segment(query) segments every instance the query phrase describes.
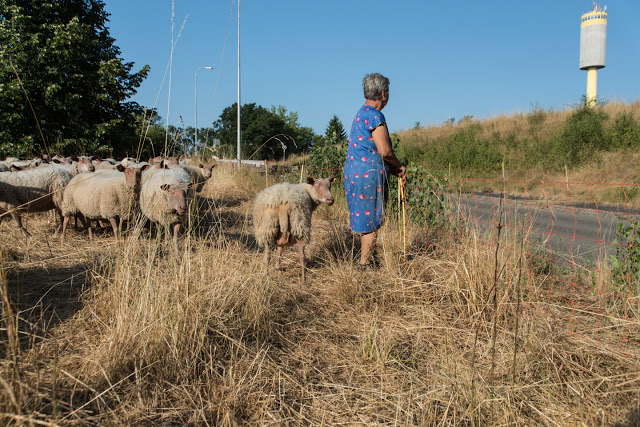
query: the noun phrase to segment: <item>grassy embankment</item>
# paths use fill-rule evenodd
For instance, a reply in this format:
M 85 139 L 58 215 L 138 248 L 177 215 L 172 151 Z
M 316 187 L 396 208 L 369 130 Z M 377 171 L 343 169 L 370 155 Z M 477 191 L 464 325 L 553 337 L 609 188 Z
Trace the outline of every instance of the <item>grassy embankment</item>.
M 565 319 L 567 309 L 540 297 L 548 283 L 530 273 L 526 250 L 521 256 L 520 268 L 501 270 L 521 249 L 516 238 L 503 242 L 498 250 L 483 244 L 472 229 L 442 252 L 410 246 L 405 259 L 399 226 L 392 218 L 382 230 L 380 242 L 381 270 L 361 273 L 353 267 L 359 245 L 347 229 L 344 198 L 337 183 L 335 207 L 320 207 L 314 222 L 314 235 L 307 251 L 310 270 L 306 286 L 300 286 L 296 250 L 285 251 L 284 270 L 266 277 L 252 234 L 251 209 L 253 196 L 266 185 L 265 177 L 221 165 L 203 191 L 190 231 L 180 243 L 186 247 L 182 262 L 175 262 L 169 245 L 136 229 L 120 244 L 106 232 L 93 242 L 75 231 L 62 246 L 52 238 L 48 215 L 33 215 L 26 223 L 35 237 L 27 242 L 8 221 L 2 223 L 3 296 L 3 356 L 0 362 L 0 424 L 98 425 L 332 425 L 336 424 L 467 425 L 627 425 L 638 420 L 639 350 L 629 345 L 625 356 L 621 343 L 601 333 L 599 343 L 591 333 L 571 334 Z M 606 304 L 588 292 L 565 290 L 583 305 Z M 573 310 L 568 314 L 589 324 L 597 322 Z M 629 305 L 625 316 L 636 321 L 639 313 Z
M 640 170 L 637 165 L 640 161 L 640 101 L 629 104 L 616 102 L 590 109 L 582 107 L 573 107 L 560 111 L 546 111 L 537 108 L 527 114 L 516 114 L 479 121 L 468 118 L 457 123 L 426 127 L 399 132 L 399 155 L 414 165 L 421 166 L 434 175 L 474 178 L 474 181 L 465 181 L 465 187 L 487 191 L 492 190 L 492 182 L 485 179 L 501 181 L 503 159 L 508 192 L 575 201 L 621 204 L 640 206 Z M 561 185 L 568 181 L 570 186 Z M 623 188 L 620 183 L 629 184 Z

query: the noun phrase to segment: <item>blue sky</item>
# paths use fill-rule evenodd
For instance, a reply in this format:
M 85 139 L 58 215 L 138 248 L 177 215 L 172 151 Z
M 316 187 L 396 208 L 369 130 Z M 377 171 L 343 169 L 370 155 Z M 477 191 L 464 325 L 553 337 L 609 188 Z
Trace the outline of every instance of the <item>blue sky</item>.
M 535 1 L 503 0 L 492 2 L 468 1 L 400 1 L 354 0 L 292 1 L 241 0 L 241 103 L 255 103 L 264 107 L 281 105 L 299 114 L 299 123 L 322 135 L 331 117 L 337 114 L 347 130 L 363 99 L 361 84 L 363 75 L 376 71 L 390 78 L 390 100 L 384 111 L 391 132 L 412 128 L 417 121 L 423 126 L 437 125 L 452 117 L 457 120 L 469 114 L 478 119 L 531 111 L 535 105 L 556 111 L 577 103 L 586 90 L 586 71 L 579 70 L 580 15 L 592 9 L 590 0 Z M 156 107 L 161 116 L 177 126 L 181 115 L 186 126 L 194 126 L 195 69 L 213 65 L 214 69 L 198 71 L 198 127 L 203 127 L 217 119 L 224 108 L 237 100 L 237 3 L 230 0 L 174 0 L 173 37 L 176 41 L 170 73 L 162 81 L 171 57 L 172 31 L 172 0 L 106 0 L 110 32 L 126 61 L 135 61 L 135 71 L 148 63 L 151 71 L 133 99 L 143 105 Z M 631 103 L 640 99 L 640 0 L 613 0 L 607 4 L 608 20 L 606 68 L 598 71 L 598 98 Z

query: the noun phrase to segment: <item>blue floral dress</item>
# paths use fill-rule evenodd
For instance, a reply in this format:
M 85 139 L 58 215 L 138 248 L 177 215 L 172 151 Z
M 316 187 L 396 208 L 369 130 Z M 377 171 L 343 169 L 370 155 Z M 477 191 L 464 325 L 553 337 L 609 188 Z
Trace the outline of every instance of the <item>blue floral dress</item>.
M 365 105 L 360 108 L 353 122 L 349 139 L 349 143 L 344 171 L 344 181 L 345 193 L 350 214 L 350 227 L 352 231 L 359 233 L 368 233 L 378 230 L 383 223 L 385 205 L 388 194 L 388 187 L 389 167 L 378 153 L 372 135 L 372 131 L 381 124 L 386 122 L 384 115 L 373 107 Z

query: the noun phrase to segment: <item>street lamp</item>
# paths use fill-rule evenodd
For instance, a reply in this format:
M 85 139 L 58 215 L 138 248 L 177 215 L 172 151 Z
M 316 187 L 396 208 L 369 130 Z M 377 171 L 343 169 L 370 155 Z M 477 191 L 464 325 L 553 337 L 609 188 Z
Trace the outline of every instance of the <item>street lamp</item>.
M 194 144 L 196 148 L 198 143 L 197 140 L 197 135 L 198 131 L 197 122 L 197 78 L 198 72 L 199 70 L 204 68 L 204 69 L 212 70 L 214 68 L 209 66 L 204 66 L 198 68 L 195 73 L 195 125 L 194 140 Z

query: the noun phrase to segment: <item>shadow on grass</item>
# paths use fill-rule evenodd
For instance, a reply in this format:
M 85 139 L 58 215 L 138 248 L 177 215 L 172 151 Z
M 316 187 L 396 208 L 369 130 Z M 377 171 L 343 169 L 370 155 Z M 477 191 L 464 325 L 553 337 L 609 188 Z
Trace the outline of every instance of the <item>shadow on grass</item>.
M 62 322 L 71 317 L 82 308 L 82 295 L 91 284 L 87 263 L 77 263 L 68 266 L 51 268 L 40 267 L 16 268 L 7 273 L 8 296 L 14 310 L 19 316 L 18 329 L 21 349 L 25 349 L 47 336 L 48 332 Z M 5 358 L 6 347 L 1 347 L 0 352 L 0 357 Z M 5 329 L 1 334 L 3 340 L 7 338 Z

